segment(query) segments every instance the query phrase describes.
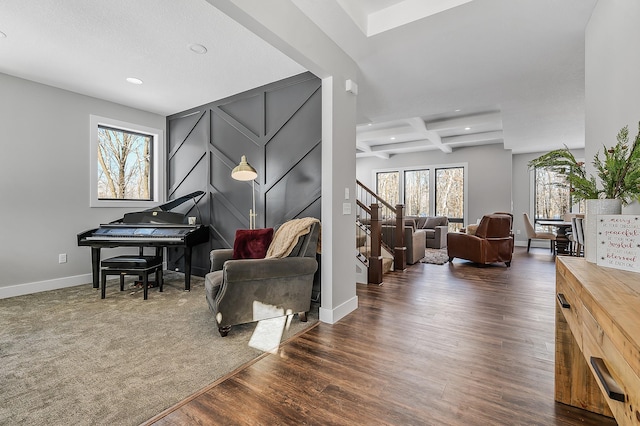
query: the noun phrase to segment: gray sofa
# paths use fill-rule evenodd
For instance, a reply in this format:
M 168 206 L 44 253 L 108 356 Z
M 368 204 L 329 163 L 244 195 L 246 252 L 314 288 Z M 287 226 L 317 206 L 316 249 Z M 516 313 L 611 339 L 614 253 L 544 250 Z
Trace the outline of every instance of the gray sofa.
M 226 336 L 233 325 L 247 323 L 280 316 L 298 313 L 300 321 L 306 321 L 306 315 L 310 308 L 314 281 L 314 275 L 318 267 L 316 256 L 320 227 L 320 223 L 313 223 L 309 233 L 299 238 L 297 243 L 288 257 L 278 258 L 232 260 L 233 249 L 217 249 L 211 251 L 211 272 L 205 276 L 205 285 L 206 299 L 217 323 L 221 336 Z
M 405 218 L 404 235 L 404 242 L 406 249 L 406 264 L 414 264 L 420 261 L 425 256 L 426 238 L 426 230 L 416 229 L 415 220 Z M 395 235 L 395 226 L 391 225 L 383 225 L 381 231 L 383 240 L 391 247 L 395 246 L 394 233 Z
M 423 217 L 425 216 L 406 216 L 406 219 L 413 219 L 416 224 L 416 229 L 423 229 L 426 234 L 426 248 L 447 248 L 447 237 L 449 221 L 447 217 L 443 216 Z

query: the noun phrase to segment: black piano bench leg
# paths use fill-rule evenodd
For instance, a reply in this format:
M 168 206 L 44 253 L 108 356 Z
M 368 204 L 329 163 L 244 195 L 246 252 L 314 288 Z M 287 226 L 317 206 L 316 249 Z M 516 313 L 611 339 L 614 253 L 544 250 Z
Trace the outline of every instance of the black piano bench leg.
M 143 279 L 143 289 L 144 287 L 143 295 L 144 293 L 143 299 L 146 300 L 148 299 L 148 272 L 144 274 Z
M 156 271 L 156 282 L 158 283 L 159 287 L 159 292 L 163 292 L 163 273 L 162 268 L 158 268 Z
M 102 273 L 101 278 L 101 287 L 100 285 L 101 293 L 101 299 L 105 299 L 106 293 L 106 274 L 104 273 Z
M 123 291 L 124 289 L 124 282 L 125 274 L 120 274 L 120 291 Z

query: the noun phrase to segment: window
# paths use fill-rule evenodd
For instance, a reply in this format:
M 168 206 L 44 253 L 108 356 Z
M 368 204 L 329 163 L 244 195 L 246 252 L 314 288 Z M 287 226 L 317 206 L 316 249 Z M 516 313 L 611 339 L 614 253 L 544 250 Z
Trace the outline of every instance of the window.
M 162 130 L 147 127 L 91 115 L 91 207 L 153 207 L 163 201 L 164 187 L 164 143 Z
M 465 186 L 466 172 L 466 164 L 459 165 L 446 165 L 446 166 L 374 171 L 377 194 L 391 204 L 404 203 L 406 215 L 428 216 L 433 215 L 443 215 L 448 217 L 451 231 L 457 230 L 464 226 L 466 198 Z
M 564 176 L 548 168 L 536 168 L 534 172 L 534 182 L 535 180 L 534 195 L 535 199 L 534 206 L 535 210 L 534 215 L 535 220 L 544 220 L 561 219 L 564 214 L 572 211 L 570 192 L 569 188 L 564 186 L 566 180 Z
M 464 226 L 464 168 L 460 167 L 453 167 L 451 168 L 440 168 L 436 169 L 436 195 L 435 210 L 437 216 L 447 216 L 450 224 L 449 229 L 455 232 Z
M 405 211 L 405 215 L 424 216 L 428 216 L 429 212 L 429 169 L 424 169 L 422 170 L 410 170 L 404 172 L 404 189 Z
M 392 206 L 394 206 L 399 203 L 399 173 L 395 171 L 393 172 L 380 172 L 376 174 L 376 193 L 384 200 Z

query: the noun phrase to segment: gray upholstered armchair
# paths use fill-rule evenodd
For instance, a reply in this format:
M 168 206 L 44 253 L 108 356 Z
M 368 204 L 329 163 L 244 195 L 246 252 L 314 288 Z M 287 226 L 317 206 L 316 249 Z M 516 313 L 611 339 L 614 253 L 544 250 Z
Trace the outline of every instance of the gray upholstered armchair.
M 407 219 L 413 219 L 416 225 L 416 229 L 423 229 L 426 234 L 426 248 L 434 248 L 438 249 L 447 247 L 447 238 L 449 222 L 447 216 L 435 216 L 431 217 L 419 216 L 406 216 Z
M 310 225 L 308 234 L 298 237 L 297 242 L 288 256 L 279 258 L 251 259 L 232 259 L 233 249 L 217 249 L 211 251 L 211 272 L 206 275 L 205 280 L 206 298 L 210 309 L 214 315 L 221 336 L 226 336 L 233 325 L 242 324 L 297 313 L 301 321 L 307 321 L 306 315 L 310 308 L 314 275 L 318 267 L 316 256 L 321 223 L 315 222 Z

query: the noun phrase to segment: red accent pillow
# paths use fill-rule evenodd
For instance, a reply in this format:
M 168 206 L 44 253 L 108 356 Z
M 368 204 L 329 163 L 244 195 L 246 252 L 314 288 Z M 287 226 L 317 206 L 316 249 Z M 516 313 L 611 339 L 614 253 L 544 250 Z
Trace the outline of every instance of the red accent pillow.
M 265 257 L 269 246 L 273 238 L 274 230 L 273 228 L 263 228 L 261 229 L 255 229 L 251 230 L 241 229 L 236 230 L 233 251 L 233 259 L 261 259 Z

